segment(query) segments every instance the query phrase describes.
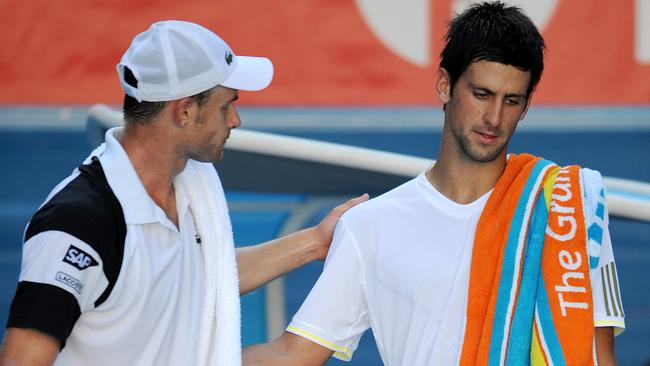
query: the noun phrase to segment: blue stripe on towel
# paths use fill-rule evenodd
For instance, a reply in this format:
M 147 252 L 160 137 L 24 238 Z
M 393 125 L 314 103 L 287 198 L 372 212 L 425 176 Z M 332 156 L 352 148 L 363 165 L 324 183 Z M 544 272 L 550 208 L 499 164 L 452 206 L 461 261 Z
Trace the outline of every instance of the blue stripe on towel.
M 541 260 L 544 243 L 545 231 L 548 219 L 548 211 L 544 194 L 538 194 L 528 233 L 521 283 L 515 311 L 511 328 L 511 337 L 516 337 L 513 342 L 508 342 L 506 365 L 526 365 L 530 359 L 530 353 L 532 337 L 532 332 L 535 309 L 535 301 L 541 270 Z
M 602 241 L 603 229 L 598 223 L 594 222 L 595 223 L 592 223 L 588 229 L 588 238 L 590 239 L 594 239 L 598 244 L 602 244 Z
M 557 366 L 566 366 L 563 352 L 560 344 L 559 339 L 553 320 L 547 293 L 545 287 L 545 282 L 542 274 L 539 279 L 536 302 L 537 321 L 541 329 L 540 336 L 543 340 L 543 343 L 548 351 L 546 355 L 552 365 Z
M 504 340 L 504 331 L 507 320 L 508 307 L 511 301 L 511 291 L 513 284 L 518 278 L 514 272 L 516 261 L 516 257 L 520 242 L 521 228 L 525 223 L 526 217 L 524 217 L 529 203 L 529 199 L 531 195 L 539 191 L 536 187 L 538 177 L 551 162 L 544 160 L 539 160 L 533 168 L 525 184 L 519 199 L 518 204 L 511 222 L 504 255 L 493 323 L 488 360 L 489 365 L 499 365 L 502 353 L 502 347 Z
M 600 218 L 600 219 L 604 219 L 604 216 L 605 206 L 603 202 L 599 202 L 597 208 L 596 212 L 596 216 Z M 600 200 L 604 200 L 604 198 L 605 197 L 601 196 Z M 603 192 L 602 190 L 601 192 Z
M 599 219 L 595 220 L 588 219 L 587 222 L 593 221 L 589 227 L 587 231 L 587 239 L 588 243 L 595 243 L 599 246 L 601 246 L 603 237 L 604 229 L 602 225 L 604 225 L 605 207 L 605 192 L 602 188 L 599 195 L 595 216 Z M 594 269 L 597 268 L 599 261 L 599 256 L 593 256 L 591 250 L 587 250 L 590 255 L 589 258 L 590 269 Z M 598 249 L 598 254 L 600 251 Z

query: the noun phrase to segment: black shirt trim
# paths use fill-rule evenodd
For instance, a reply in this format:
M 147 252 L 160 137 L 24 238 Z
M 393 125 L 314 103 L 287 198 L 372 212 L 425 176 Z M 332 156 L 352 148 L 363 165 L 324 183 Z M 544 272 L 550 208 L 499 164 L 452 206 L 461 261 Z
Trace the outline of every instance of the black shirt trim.
M 80 308 L 74 296 L 70 293 L 56 286 L 46 284 L 23 281 L 18 284 L 15 296 L 11 305 L 8 319 L 7 327 L 28 328 L 37 330 L 53 336 L 61 342 L 60 347 L 62 349 L 76 322 L 81 315 Z
M 78 175 L 59 191 L 34 214 L 25 233 L 25 242 L 40 233 L 54 230 L 64 232 L 77 238 L 89 245 L 98 253 L 103 265 L 102 269 L 108 281 L 107 289 L 93 302 L 95 307 L 100 306 L 110 295 L 116 283 L 122 266 L 126 233 L 126 225 L 121 205 L 109 185 L 99 160 L 94 156 L 90 164 L 80 166 Z M 29 328 L 41 331 L 57 338 L 63 347 L 81 313 L 80 307 L 74 295 L 61 288 L 48 284 L 22 281 L 18 285 L 10 310 L 7 327 Z M 92 265 L 92 260 L 88 259 L 88 264 Z
M 80 174 L 71 181 L 36 212 L 30 222 L 25 234 L 25 241 L 42 232 L 53 230 L 65 232 L 81 240 L 92 247 L 99 255 L 103 263 L 103 271 L 110 284 L 95 302 L 95 307 L 101 305 L 109 296 L 117 280 L 121 268 L 124 252 L 124 243 L 126 236 L 126 225 L 121 205 L 108 183 L 98 158 L 93 157 L 91 164 L 79 166 Z

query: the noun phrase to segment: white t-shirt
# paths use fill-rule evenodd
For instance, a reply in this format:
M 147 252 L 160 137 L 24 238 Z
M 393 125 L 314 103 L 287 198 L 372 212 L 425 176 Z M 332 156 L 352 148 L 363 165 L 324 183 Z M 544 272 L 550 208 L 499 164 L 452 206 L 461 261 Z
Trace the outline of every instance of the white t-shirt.
M 334 351 L 335 358 L 350 360 L 363 332 L 371 326 L 383 362 L 388 365 L 449 365 L 457 363 L 462 340 L 469 271 L 474 237 L 478 220 L 491 192 L 467 205 L 458 204 L 445 197 L 430 184 L 423 173 L 416 178 L 379 197 L 351 209 L 340 220 L 321 276 L 286 330 L 299 335 Z M 598 268 L 591 271 L 594 302 L 594 316 L 597 326 L 614 326 L 624 329 L 623 316 L 612 253 L 609 232 L 605 230 Z M 604 285 L 601 280 L 605 270 L 609 271 L 609 282 Z M 604 293 L 615 300 L 606 304 Z

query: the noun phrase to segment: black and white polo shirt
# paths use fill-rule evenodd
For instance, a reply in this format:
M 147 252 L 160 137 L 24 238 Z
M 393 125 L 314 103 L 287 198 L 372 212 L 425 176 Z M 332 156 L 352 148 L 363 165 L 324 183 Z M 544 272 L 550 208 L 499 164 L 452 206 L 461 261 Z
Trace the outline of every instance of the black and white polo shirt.
M 203 304 L 203 267 L 200 245 L 187 197 L 177 190 L 176 196 L 179 222 L 178 229 L 148 195 L 126 153 L 118 141 L 121 127 L 107 131 L 105 148 L 97 148 L 90 163 L 81 166 L 55 188 L 33 217 L 26 230 L 21 272 L 17 291 L 10 310 L 8 327 L 33 328 L 49 334 L 61 340 L 62 348 L 55 365 L 190 365 L 196 362 L 200 318 Z

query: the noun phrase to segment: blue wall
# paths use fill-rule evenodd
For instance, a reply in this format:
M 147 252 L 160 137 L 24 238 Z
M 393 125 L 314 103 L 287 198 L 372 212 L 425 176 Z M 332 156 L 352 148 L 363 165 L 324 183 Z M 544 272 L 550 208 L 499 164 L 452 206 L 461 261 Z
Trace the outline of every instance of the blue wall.
M 4 322 L 15 286 L 20 264 L 21 235 L 27 220 L 52 187 L 72 170 L 91 149 L 82 130 L 23 129 L 0 129 L 0 238 L 0 318 Z M 545 131 L 521 131 L 513 139 L 510 146 L 512 152 L 529 152 L 544 156 L 561 164 L 576 163 L 600 170 L 605 175 L 646 181 L 650 181 L 650 129 L 621 131 L 567 131 L 560 133 Z M 627 331 L 616 339 L 618 360 L 622 364 L 639 364 L 650 359 L 650 352 L 647 347 L 650 334 L 650 224 L 613 218 L 610 225 L 620 278 L 621 288 L 627 319 Z M 440 132 L 406 130 L 380 131 L 373 133 L 366 131 L 319 131 L 292 129 L 279 130 L 287 134 L 429 157 L 436 156 L 439 145 Z M 236 241 L 243 246 L 274 238 L 288 218 L 289 212 L 248 209 L 244 210 L 231 209 Z M 265 316 L 263 310 L 263 289 L 254 292 L 242 298 L 244 344 L 256 343 L 265 339 Z M 287 320 L 296 311 L 320 272 L 322 264 L 314 262 L 288 275 L 286 279 Z M 294 203 L 305 198 L 289 195 L 267 195 L 240 193 L 228 193 L 230 204 L 253 202 L 284 201 Z M 364 337 L 351 365 L 364 365 L 380 363 L 370 331 Z M 330 361 L 329 365 L 344 364 L 338 361 Z M 318 213 L 313 220 L 320 218 Z

